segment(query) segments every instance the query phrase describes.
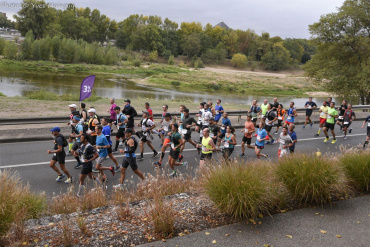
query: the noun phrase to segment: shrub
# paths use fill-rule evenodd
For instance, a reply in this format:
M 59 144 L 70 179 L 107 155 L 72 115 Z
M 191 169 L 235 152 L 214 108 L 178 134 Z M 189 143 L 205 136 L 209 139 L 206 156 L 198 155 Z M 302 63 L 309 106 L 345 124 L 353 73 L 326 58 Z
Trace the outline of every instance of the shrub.
M 181 83 L 178 81 L 171 81 L 171 85 L 176 86 L 180 86 Z
M 32 58 L 32 53 L 33 53 L 32 49 L 33 45 L 32 45 L 34 41 L 34 36 L 32 31 L 28 31 L 21 45 L 22 56 L 24 60 L 25 59 L 28 60 Z
M 4 38 L 0 37 L 0 55 L 4 54 L 3 53 L 4 47 L 5 49 L 6 42 Z
M 18 174 L 7 171 L 6 170 L 2 171 L 0 169 L 0 236 L 0 240 L 4 237 L 10 228 L 12 224 L 17 218 L 18 215 L 22 215 L 22 219 L 17 219 L 22 221 L 40 216 L 44 211 L 46 207 L 46 198 L 44 194 L 35 194 L 30 191 L 29 185 L 25 186 L 21 184 Z
M 132 63 L 134 65 L 132 66 L 139 67 L 141 66 L 141 61 L 140 60 L 136 58 L 137 59 L 134 59 Z
M 171 56 L 168 58 L 168 65 L 174 65 L 175 64 L 175 60 L 173 55 L 169 55 Z
M 275 190 L 276 186 L 273 185 L 273 181 L 269 177 L 270 171 L 269 166 L 264 165 L 260 162 L 253 163 L 248 165 L 244 162 L 238 163 L 240 161 L 229 164 L 213 164 L 202 171 L 202 180 L 206 193 L 219 209 L 231 216 L 237 219 L 251 218 L 255 218 L 262 213 L 269 213 L 278 202 L 277 196 L 279 193 Z
M 241 68 L 245 67 L 247 62 L 247 57 L 243 54 L 237 53 L 232 56 L 231 62 L 234 67 Z
M 331 192 L 343 193 L 346 189 L 342 180 L 344 177 L 342 171 L 335 161 L 328 158 L 319 157 L 313 154 L 294 154 L 296 155 L 287 156 L 279 160 L 277 170 L 276 172 L 279 180 L 284 184 L 294 199 L 301 203 L 306 204 L 308 203 L 323 204 L 331 201 Z
M 354 185 L 357 189 L 362 190 L 369 191 L 370 179 L 370 152 L 350 152 L 352 153 L 347 152 L 340 157 L 340 163 L 344 169 L 346 175 L 350 183 Z
M 33 59 L 37 61 L 40 60 L 41 60 L 41 41 L 39 40 L 35 40 L 32 45 L 32 55 Z
M 10 59 L 15 59 L 17 54 L 18 49 L 17 45 L 13 42 L 8 42 L 10 41 L 6 42 L 6 44 L 4 48 L 3 53 L 5 57 L 5 58 Z
M 152 62 L 157 62 L 158 56 L 158 52 L 157 51 L 153 51 L 149 53 L 149 61 Z

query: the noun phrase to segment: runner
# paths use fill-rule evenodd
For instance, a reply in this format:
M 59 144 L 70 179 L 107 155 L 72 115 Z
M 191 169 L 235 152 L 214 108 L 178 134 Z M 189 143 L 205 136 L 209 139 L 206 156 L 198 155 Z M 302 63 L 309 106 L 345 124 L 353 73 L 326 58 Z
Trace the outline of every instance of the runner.
M 255 131 L 255 127 L 253 122 L 252 121 L 252 115 L 248 114 L 247 116 L 247 120 L 245 123 L 245 128 L 240 132 L 244 132 L 244 136 L 243 137 L 241 146 L 242 150 L 242 154 L 240 154 L 240 157 L 245 157 L 245 143 L 247 143 L 247 148 L 254 149 L 255 149 L 255 146 L 252 146 L 251 143 L 252 139 L 252 135 Z
M 79 146 L 78 153 L 79 156 L 82 161 L 82 168 L 81 173 L 79 177 L 79 186 L 78 190 L 77 197 L 80 197 L 85 194 L 85 190 L 84 181 L 87 176 L 91 179 L 96 182 L 100 185 L 102 185 L 102 184 L 93 174 L 92 169 L 93 165 L 92 161 L 98 158 L 99 156 L 95 149 L 93 147 L 88 141 L 89 137 L 86 133 L 81 135 L 81 142 Z
M 208 101 L 208 107 L 209 105 L 208 111 L 210 111 L 211 112 L 213 117 L 216 115 L 216 112 L 214 108 L 213 107 L 213 102 L 212 101 Z
M 141 153 L 139 158 L 137 159 L 140 161 L 141 161 L 145 158 L 143 156 L 144 150 L 144 144 L 146 143 L 153 152 L 153 157 L 152 155 L 153 160 L 156 156 L 157 158 L 158 153 L 154 148 L 151 142 L 150 138 L 152 129 L 156 128 L 155 127 L 155 125 L 152 120 L 149 119 L 149 112 L 147 111 L 143 111 L 143 118 L 140 123 L 141 124 L 137 124 L 137 126 L 142 128 L 142 134 L 143 135 L 139 134 L 141 137 L 139 145 L 140 145 L 140 151 Z
M 110 128 L 112 132 L 113 131 L 112 124 L 113 123 L 116 121 L 116 113 L 115 108 L 117 105 L 115 103 L 115 98 L 110 98 L 110 105 L 111 103 L 110 109 L 109 109 L 106 111 L 110 114 L 109 125 Z
M 290 136 L 292 140 L 293 144 L 293 145 L 289 147 L 290 153 L 294 153 L 295 151 L 295 144 L 296 144 L 298 140 L 297 139 L 297 135 L 295 131 L 294 132 L 295 126 L 294 124 L 290 124 L 288 128 L 288 133 Z
M 288 127 L 284 126 L 281 134 L 280 135 L 278 142 L 280 143 L 278 153 L 278 157 L 279 159 L 286 155 L 290 153 L 288 152 L 290 147 L 294 145 L 293 144 L 291 137 L 288 133 Z
M 339 111 L 339 115 L 338 118 L 336 122 L 336 124 L 340 126 L 340 130 L 341 134 L 343 132 L 342 128 L 343 128 L 344 117 L 344 113 L 347 109 L 347 101 L 345 100 L 343 100 L 342 105 L 339 107 L 338 107 L 337 111 Z
M 88 110 L 88 113 L 90 117 L 88 125 L 88 129 L 86 133 L 90 135 L 90 144 L 94 146 L 96 145 L 96 142 L 97 134 L 95 131 L 95 127 L 100 124 L 100 122 L 95 113 L 95 109 L 93 108 L 92 108 Z
M 370 116 L 368 116 L 363 123 L 363 124 L 361 128 L 364 128 L 365 124 L 367 124 L 367 136 L 363 146 L 363 148 L 364 150 L 366 146 L 369 142 L 370 138 Z
M 174 116 L 175 122 L 176 120 L 179 126 L 179 133 L 183 134 L 182 133 L 182 123 L 184 119 L 184 111 L 186 108 L 186 106 L 184 105 L 180 105 L 179 109 L 180 115 L 180 120 L 178 120 L 177 116 Z
M 343 125 L 344 139 L 347 139 L 347 131 L 349 127 L 356 118 L 355 112 L 352 109 L 352 105 L 350 104 L 348 104 L 347 108 L 344 113 L 343 116 Z M 350 134 L 352 132 L 352 128 L 350 128 L 349 131 Z
M 328 97 L 326 103 L 326 104 L 329 108 L 332 101 L 332 97 Z
M 327 130 L 330 129 L 333 137 L 333 141 L 330 143 L 334 144 L 336 143 L 335 132 L 334 133 L 335 122 L 335 118 L 338 117 L 338 113 L 335 109 L 335 103 L 333 102 L 332 101 L 328 110 L 327 117 L 327 119 L 325 125 L 323 129 L 324 135 L 325 133 L 326 139 L 323 141 L 326 142 L 329 140 L 329 137 L 327 133 Z
M 162 167 L 162 162 L 165 155 L 166 148 L 170 146 L 171 138 L 170 136 L 172 127 L 171 115 L 170 113 L 166 113 L 164 120 L 162 121 L 162 125 L 161 129 L 157 130 L 161 133 L 161 137 L 163 137 L 163 144 L 161 148 L 161 155 L 159 161 L 154 163 L 155 167 L 160 168 Z
M 115 147 L 113 151 L 113 152 L 117 152 L 118 148 L 119 145 L 123 145 L 123 141 L 125 137 L 125 132 L 126 124 L 128 121 L 126 115 L 120 112 L 121 110 L 119 106 L 116 106 L 114 110 L 115 110 L 117 119 L 116 118 L 116 122 L 118 130 L 115 138 L 116 140 Z M 122 139 L 122 142 L 119 141 Z
M 125 104 L 124 109 L 123 108 L 122 113 L 126 115 L 126 117 L 128 120 L 126 126 L 126 128 L 131 128 L 137 136 L 137 134 L 134 128 L 134 117 L 137 116 L 137 113 L 135 109 L 131 106 L 131 102 L 130 99 L 126 99 L 125 101 L 124 99 Z M 139 138 L 141 137 L 139 136 L 138 136 Z
M 266 113 L 268 109 L 268 103 L 267 99 L 265 99 L 263 104 L 261 106 L 262 114 L 262 118 L 261 116 L 262 121 L 264 121 Z
M 86 104 L 81 102 L 80 107 L 81 108 L 80 115 L 80 119 L 83 119 L 84 123 L 83 125 L 84 129 L 84 134 L 88 129 L 88 114 L 86 108 L 85 110 Z
M 261 156 L 266 158 L 269 156 L 266 154 L 262 154 L 261 151 L 264 147 L 265 143 L 265 140 L 267 140 L 267 133 L 265 129 L 264 130 L 265 125 L 264 122 L 260 122 L 259 125 L 259 129 L 257 129 L 257 137 L 255 145 L 255 153 L 257 158 L 260 159 Z
M 203 119 L 202 121 L 202 116 L 204 112 L 204 102 L 201 102 L 199 106 L 199 110 L 198 114 L 195 115 L 199 118 L 198 119 L 197 124 L 195 128 L 195 129 L 199 134 L 202 129 L 202 125 Z M 201 138 L 200 136 L 199 143 L 201 142 Z
M 310 118 L 312 114 L 314 109 L 318 107 L 317 106 L 316 103 L 312 101 L 312 97 L 309 97 L 309 100 L 306 102 L 304 107 L 306 108 L 306 117 L 304 125 L 301 127 L 305 128 L 308 122 L 310 123 L 310 127 L 312 127 L 313 123 L 311 119 Z
M 319 110 L 320 114 L 319 123 L 320 123 L 318 133 L 314 135 L 317 137 L 319 136 L 323 128 L 325 123 L 326 123 L 328 110 L 330 108 L 327 105 L 326 101 L 324 101 L 322 106 L 321 106 Z
M 108 125 L 111 119 L 107 118 L 109 117 L 104 117 L 102 120 L 102 125 L 103 127 L 102 132 L 105 136 L 107 139 L 109 144 L 109 148 L 107 149 L 108 155 L 108 156 L 115 164 L 115 172 L 118 172 L 120 169 L 120 167 L 117 160 L 114 156 L 112 152 L 112 148 L 111 131 L 110 126 Z
M 67 140 L 65 138 L 62 134 L 60 134 L 61 131 L 59 127 L 55 127 L 51 129 L 50 130 L 54 138 L 54 151 L 48 150 L 48 154 L 53 154 L 53 156 L 50 162 L 50 166 L 58 175 L 57 179 L 56 180 L 57 182 L 62 181 L 65 176 L 67 176 L 67 178 L 64 182 L 68 184 L 73 182 L 73 178 L 72 177 L 69 173 L 65 166 L 65 160 L 66 154 L 64 150 L 64 149 L 68 144 Z M 58 162 L 61 169 L 64 173 L 64 174 L 60 173 L 59 169 L 56 166 L 57 161 Z
M 286 111 L 283 108 L 282 104 L 279 104 L 279 105 L 276 112 L 277 114 L 278 122 L 276 131 L 274 133 L 275 135 L 278 134 L 279 128 L 284 124 L 282 124 L 284 121 L 284 116 L 286 115 Z
M 175 166 L 184 166 L 186 170 L 188 167 L 188 162 L 182 162 L 184 163 L 176 162 L 176 159 L 180 158 L 179 157 L 181 148 L 185 143 L 185 139 L 182 139 L 181 135 L 178 131 L 178 123 L 177 125 L 176 123 L 172 125 L 171 144 L 171 148 L 170 150 L 168 162 L 172 171 L 172 173 L 168 175 L 172 178 L 176 176 L 177 175 L 177 171 L 175 170 Z M 185 109 L 185 114 L 187 110 L 189 109 Z M 185 116 L 185 122 L 187 118 Z
M 261 111 L 261 107 L 257 105 L 257 100 L 253 100 L 253 102 L 250 108 L 249 113 L 251 114 L 253 125 L 254 123 L 254 127 L 256 127 L 256 125 L 258 114 L 260 114 L 262 110 Z
M 267 133 L 268 137 L 269 135 L 269 140 L 266 142 L 273 144 L 275 140 L 273 137 L 270 133 L 274 124 L 274 120 L 275 122 L 278 118 L 275 111 L 272 110 L 273 105 L 272 104 L 268 104 L 267 113 L 266 111 L 265 120 L 265 129 Z
M 291 124 L 292 122 L 294 125 L 295 119 L 295 117 L 298 116 L 298 115 L 295 108 L 294 107 L 294 102 L 291 102 L 290 105 L 290 107 L 287 112 L 287 118 L 284 124 L 284 126 L 287 126 Z
M 149 115 L 149 119 L 154 122 L 153 116 L 153 112 L 151 108 L 150 109 L 150 105 L 147 101 L 145 104 L 145 108 L 147 112 L 148 110 Z M 158 132 L 154 129 L 150 132 L 153 133 L 154 133 L 158 135 L 159 137 L 160 138 L 161 138 L 159 132 Z M 150 136 L 153 141 L 153 136 L 152 135 Z
M 215 118 L 215 122 L 218 123 L 218 122 L 221 118 L 222 114 L 223 116 L 224 111 L 223 107 L 221 105 L 221 99 L 217 99 L 217 103 L 215 107 L 215 110 L 216 114 L 214 118 Z
M 208 129 L 210 128 L 204 128 L 203 131 L 203 136 L 202 143 L 197 145 L 198 148 L 201 148 L 202 151 L 200 159 L 200 165 L 199 169 L 203 169 L 205 165 L 205 163 L 212 159 L 212 154 L 214 151 L 218 151 L 220 149 L 217 149 L 211 137 L 209 137 L 210 130 Z
M 97 160 L 95 170 L 92 171 L 95 172 L 99 172 L 101 176 L 101 182 L 103 183 L 107 181 L 107 179 L 103 171 L 106 170 L 112 171 L 111 172 L 114 177 L 115 172 L 114 167 L 106 167 L 102 166 L 108 155 L 108 149 L 110 145 L 106 137 L 102 132 L 103 128 L 102 125 L 98 125 L 95 127 L 95 131 L 97 135 L 96 140 L 96 149 L 99 155 L 99 157 Z
M 181 153 L 182 153 L 185 147 L 186 142 L 188 142 L 194 146 L 196 149 L 197 145 L 191 138 L 191 136 L 192 130 L 191 132 L 191 127 L 195 126 L 197 122 L 196 121 L 194 118 L 189 115 L 189 109 L 186 108 L 184 111 L 184 117 L 182 127 L 182 131 L 183 141 L 182 139 L 183 144 L 181 146 Z M 182 161 L 183 156 L 180 157 L 182 157 L 181 159 Z
M 221 128 L 221 135 L 219 139 L 218 140 L 217 145 L 219 149 L 221 142 L 221 141 L 225 136 L 226 132 L 226 128 L 229 126 L 231 126 L 231 122 L 229 118 L 228 119 L 228 115 L 225 111 L 223 114 L 223 116 Z
M 71 126 L 71 134 L 76 133 L 75 124 L 73 122 L 73 118 L 74 116 L 78 116 L 80 115 L 79 111 L 75 110 L 77 109 L 77 105 L 76 104 L 72 104 L 68 106 L 71 112 L 70 117 L 70 121 L 66 124 Z M 68 149 L 69 151 L 67 155 L 67 156 L 71 156 L 72 155 L 71 152 L 73 146 L 73 142 L 74 138 L 70 136 L 69 136 L 68 140 L 69 146 L 68 144 L 69 149 Z
M 209 111 L 209 106 L 208 104 L 204 104 L 204 109 L 202 117 L 202 129 L 208 128 L 209 124 L 209 120 L 212 116 L 212 114 L 210 110 Z M 203 133 L 203 131 L 201 131 L 200 134 L 200 142 L 198 143 L 202 143 Z M 198 149 L 198 156 L 200 153 L 200 149 Z
M 84 132 L 83 119 L 80 119 L 79 116 L 74 116 L 73 118 L 73 122 L 75 125 L 75 133 L 71 134 L 70 137 L 76 139 L 76 141 L 73 145 L 71 151 L 71 153 L 77 161 L 77 163 L 74 168 L 79 168 L 82 164 L 79 156 L 77 152 L 76 152 L 78 149 L 80 145 L 80 138 Z
M 140 177 L 143 181 L 145 179 L 143 174 L 138 168 L 136 160 L 136 156 L 135 152 L 137 148 L 138 144 L 136 140 L 133 136 L 134 132 L 131 128 L 127 128 L 125 132 L 125 150 L 121 149 L 120 148 L 119 152 L 124 154 L 125 156 L 122 162 L 122 166 L 120 170 L 121 174 L 120 175 L 120 180 L 118 185 L 113 186 L 114 191 L 115 190 L 120 190 L 124 188 L 123 185 L 126 173 L 128 166 L 130 166 L 134 173 Z
M 227 126 L 226 129 L 226 134 L 225 134 L 223 139 L 222 142 L 224 142 L 223 156 L 224 159 L 226 160 L 230 159 L 229 158 L 232 154 L 234 150 L 235 145 L 237 145 L 236 139 L 234 134 L 235 130 L 232 126 Z
M 272 110 L 275 111 L 277 111 L 279 105 L 280 105 L 277 98 L 275 96 Z

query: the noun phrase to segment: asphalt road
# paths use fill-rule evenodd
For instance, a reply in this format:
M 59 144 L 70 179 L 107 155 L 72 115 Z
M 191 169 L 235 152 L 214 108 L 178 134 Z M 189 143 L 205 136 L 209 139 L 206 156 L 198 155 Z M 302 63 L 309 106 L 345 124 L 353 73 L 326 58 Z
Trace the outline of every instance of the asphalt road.
M 57 175 L 49 166 L 51 155 L 47 154 L 47 150 L 53 148 L 52 135 L 49 141 L 44 141 L 16 143 L 0 144 L 0 169 L 9 169 L 13 171 L 17 171 L 22 181 L 30 184 L 32 190 L 39 192 L 45 191 L 46 195 L 51 196 L 55 193 L 65 192 L 70 185 L 55 181 Z M 339 126 L 335 128 L 338 140 L 336 144 L 331 144 L 332 137 L 328 143 L 323 143 L 324 137 L 322 132 L 320 137 L 313 137 L 319 128 L 317 123 L 311 129 L 308 125 L 304 130 L 301 125 L 296 127 L 296 131 L 298 138 L 298 142 L 296 145 L 296 152 L 316 152 L 318 148 L 322 154 L 340 152 L 339 148 L 341 145 L 352 146 L 363 145 L 366 135 L 366 129 L 361 129 L 362 121 L 352 123 L 353 131 L 348 136 L 347 140 L 343 140 L 343 134 L 339 133 Z M 184 161 L 188 161 L 190 169 L 187 171 L 182 167 L 178 168 L 180 172 L 193 174 L 197 168 L 199 157 L 196 151 L 191 144 L 187 143 L 183 154 L 185 157 Z M 144 161 L 138 161 L 139 168 L 142 172 L 147 173 L 156 174 L 156 170 L 151 163 L 159 160 L 159 155 L 155 160 L 151 159 L 152 153 L 148 146 L 145 146 L 145 150 Z M 66 157 L 66 164 L 67 168 L 76 180 L 74 185 L 78 184 L 77 180 L 80 173 L 80 169 L 73 169 L 76 162 L 72 157 Z M 269 154 L 271 159 L 277 159 L 278 144 L 266 145 L 263 153 Z M 118 183 L 119 177 L 119 173 L 114 176 L 107 170 L 106 174 L 109 180 L 107 184 L 110 191 L 112 186 Z M 241 152 L 240 142 L 241 144 L 242 134 L 238 128 L 236 131 L 238 144 L 232 156 L 237 158 Z M 131 180 L 138 181 L 137 177 L 129 167 L 126 174 L 126 179 Z M 255 159 L 254 150 L 246 148 L 246 159 Z M 157 150 L 160 143 L 159 138 L 155 137 L 153 143 Z M 123 155 L 116 154 L 116 157 L 121 165 L 123 159 Z M 199 133 L 193 133 L 192 136 L 195 141 L 199 139 Z M 111 160 L 107 160 L 103 165 L 110 166 L 114 165 Z M 168 156 L 167 152 L 163 164 L 167 162 Z M 169 173 L 168 166 L 164 170 Z M 279 136 L 275 135 L 276 139 Z

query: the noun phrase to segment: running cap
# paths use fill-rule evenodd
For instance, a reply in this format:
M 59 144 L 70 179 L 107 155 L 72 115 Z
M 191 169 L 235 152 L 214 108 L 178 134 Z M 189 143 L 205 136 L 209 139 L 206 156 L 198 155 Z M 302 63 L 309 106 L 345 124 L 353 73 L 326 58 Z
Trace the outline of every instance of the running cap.
M 93 108 L 92 108 L 88 110 L 88 113 L 92 112 L 95 113 L 97 111 Z
M 131 128 L 127 128 L 125 132 L 123 133 L 129 133 L 133 134 L 134 133 L 132 129 Z
M 71 108 L 77 108 L 77 105 L 76 104 L 72 104 L 68 106 Z
M 57 131 L 55 132 L 60 132 L 61 131 L 59 127 L 55 127 L 51 129 L 50 130 L 50 131 L 54 132 Z
M 147 111 L 142 111 L 142 113 L 148 115 L 149 117 L 149 112 Z
M 79 116 L 73 116 L 74 119 L 78 121 L 80 120 Z
M 171 117 L 171 113 L 166 113 L 164 117 Z
M 126 99 L 126 100 L 123 101 L 126 102 L 131 103 L 130 99 Z

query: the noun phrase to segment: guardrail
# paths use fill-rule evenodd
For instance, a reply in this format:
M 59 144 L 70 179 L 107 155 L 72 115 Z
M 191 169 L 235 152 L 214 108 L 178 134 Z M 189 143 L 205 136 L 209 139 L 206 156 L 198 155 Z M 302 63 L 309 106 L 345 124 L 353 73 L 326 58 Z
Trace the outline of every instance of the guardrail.
M 12 125 L 29 124 L 33 124 L 56 123 L 63 123 L 68 121 L 69 120 L 68 116 L 59 116 L 55 117 L 46 117 L 24 118 L 8 118 L 0 119 L 0 125 Z M 248 113 L 248 109 L 244 111 L 227 111 L 227 113 L 231 116 L 237 116 L 239 121 L 241 117 L 246 115 Z M 370 110 L 370 105 L 357 105 L 352 107 L 353 110 L 366 110 L 366 111 Z M 153 118 L 156 119 L 161 119 L 162 115 L 163 114 L 158 113 L 154 114 L 153 113 Z M 304 112 L 307 110 L 304 108 L 296 108 L 297 112 Z M 180 113 L 176 112 L 175 113 L 171 113 L 172 116 L 180 116 Z M 195 117 L 195 114 L 199 114 L 197 112 L 193 112 L 189 114 Z M 318 112 L 319 107 L 315 109 L 314 108 L 314 112 Z M 110 117 L 106 115 L 103 116 L 100 116 L 101 118 L 106 117 Z M 138 117 L 136 118 L 140 118 L 140 112 L 138 112 Z

